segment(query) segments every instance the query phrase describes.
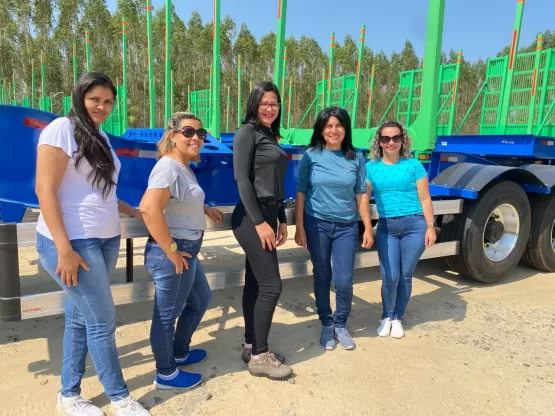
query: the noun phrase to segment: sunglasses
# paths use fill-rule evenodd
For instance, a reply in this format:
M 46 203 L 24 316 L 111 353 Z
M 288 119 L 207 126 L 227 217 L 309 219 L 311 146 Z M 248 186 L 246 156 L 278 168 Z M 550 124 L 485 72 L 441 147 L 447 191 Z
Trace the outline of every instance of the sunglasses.
M 382 144 L 386 144 L 390 142 L 391 140 L 395 143 L 399 143 L 402 141 L 403 137 L 403 135 L 399 134 L 401 135 L 391 136 L 380 136 L 380 141 Z
M 180 133 L 187 138 L 191 138 L 195 136 L 195 134 L 197 135 L 199 139 L 203 140 L 207 137 L 208 133 L 206 129 L 202 128 L 196 130 L 192 127 L 188 126 L 184 126 L 181 130 L 174 130 L 175 133 Z

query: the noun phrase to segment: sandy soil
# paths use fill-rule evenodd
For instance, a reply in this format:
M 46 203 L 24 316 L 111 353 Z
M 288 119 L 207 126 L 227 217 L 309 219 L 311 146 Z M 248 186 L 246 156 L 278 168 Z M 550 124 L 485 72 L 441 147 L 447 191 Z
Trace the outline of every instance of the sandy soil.
M 286 355 L 295 372 L 293 380 L 278 382 L 251 377 L 240 357 L 243 328 L 241 309 L 241 288 L 215 291 L 213 302 L 193 340 L 194 346 L 207 349 L 210 359 L 190 369 L 203 374 L 204 384 L 188 392 L 157 391 L 152 387 L 154 369 L 149 337 L 152 302 L 117 307 L 118 320 L 117 341 L 125 378 L 133 395 L 150 409 L 153 415 L 430 415 L 555 415 L 555 276 L 520 267 L 505 281 L 496 285 L 483 285 L 465 280 L 447 271 L 442 259 L 421 261 L 416 273 L 406 323 L 408 336 L 401 340 L 377 337 L 375 330 L 381 313 L 379 268 L 357 269 L 353 310 L 348 326 L 357 343 L 355 351 L 335 350 L 327 353 L 318 346 L 320 326 L 315 310 L 311 276 L 286 281 L 272 328 L 270 341 L 272 348 Z M 60 384 L 61 353 L 64 316 L 55 316 L 14 323 L 0 323 L 0 415 L 54 415 L 56 393 Z M 207 233 L 203 253 L 206 272 L 243 265 L 242 252 L 230 232 Z M 34 248 L 20 249 L 20 270 L 24 295 L 58 289 L 39 264 Z M 82 385 L 83 395 L 108 412 L 108 402 L 89 358 Z M 142 266 L 143 240 L 135 240 L 135 280 L 150 278 Z M 306 250 L 297 247 L 291 239 L 294 228 L 290 227 L 290 240 L 279 253 L 282 259 L 307 256 Z M 125 250 L 123 245 L 114 282 L 124 281 Z

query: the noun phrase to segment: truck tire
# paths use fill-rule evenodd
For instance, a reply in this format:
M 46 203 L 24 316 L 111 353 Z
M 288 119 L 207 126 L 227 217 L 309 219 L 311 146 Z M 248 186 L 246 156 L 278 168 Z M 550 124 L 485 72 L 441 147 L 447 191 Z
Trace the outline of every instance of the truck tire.
M 539 270 L 549 272 L 555 272 L 555 196 L 553 193 L 548 195 L 532 194 L 530 197 L 531 213 L 531 231 L 524 254 L 522 259 L 522 263 Z
M 529 238 L 531 223 L 531 210 L 527 195 L 518 184 L 505 180 L 498 180 L 487 185 L 480 193 L 478 199 L 465 201 L 462 213 L 452 218 L 445 218 L 446 222 L 440 234 L 441 241 L 460 241 L 459 254 L 446 258 L 448 266 L 455 271 L 466 277 L 479 282 L 492 283 L 500 281 L 516 267 L 522 256 Z

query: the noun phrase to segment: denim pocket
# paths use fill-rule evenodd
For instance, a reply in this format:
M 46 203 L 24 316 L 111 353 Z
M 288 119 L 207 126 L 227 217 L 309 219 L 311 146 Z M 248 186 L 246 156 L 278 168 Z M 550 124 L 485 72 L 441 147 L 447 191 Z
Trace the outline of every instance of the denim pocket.
M 166 253 L 156 244 L 151 243 L 147 243 L 145 247 L 144 265 L 146 269 L 150 272 L 158 270 L 162 268 L 164 261 L 166 257 Z

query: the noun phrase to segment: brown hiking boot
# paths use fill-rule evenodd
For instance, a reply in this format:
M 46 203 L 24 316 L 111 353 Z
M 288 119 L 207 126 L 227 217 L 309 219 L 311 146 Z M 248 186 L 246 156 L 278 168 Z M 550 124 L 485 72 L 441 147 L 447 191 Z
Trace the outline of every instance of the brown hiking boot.
M 242 358 L 245 363 L 247 363 L 251 360 L 252 348 L 246 348 L 243 343 L 243 345 Z M 278 353 L 274 352 L 270 350 L 275 356 L 276 359 L 282 363 L 284 363 L 286 359 L 284 356 Z
M 265 377 L 276 380 L 285 379 L 291 375 L 293 371 L 291 367 L 281 363 L 272 352 L 269 351 L 262 354 L 260 354 L 258 359 L 251 359 L 248 364 L 248 368 L 251 375 L 261 377 Z

